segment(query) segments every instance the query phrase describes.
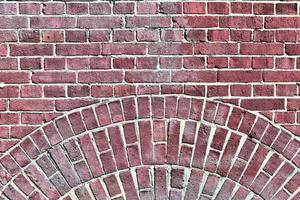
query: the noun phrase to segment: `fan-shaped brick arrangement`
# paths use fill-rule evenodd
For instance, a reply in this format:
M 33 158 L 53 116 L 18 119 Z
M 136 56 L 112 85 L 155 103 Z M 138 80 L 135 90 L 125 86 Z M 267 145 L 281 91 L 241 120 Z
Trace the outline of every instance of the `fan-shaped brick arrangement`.
M 264 117 L 256 115 L 243 109 L 219 102 L 186 96 L 164 95 L 150 96 L 126 97 L 77 109 L 45 125 L 24 137 L 20 142 L 2 156 L 0 161 L 3 165 L 0 176 L 1 190 L 5 196 L 1 199 L 98 199 L 184 199 L 188 200 L 197 199 L 237 199 L 276 199 L 280 200 L 289 199 L 298 200 L 300 196 L 299 189 L 300 143 L 296 136 L 282 128 L 271 123 Z

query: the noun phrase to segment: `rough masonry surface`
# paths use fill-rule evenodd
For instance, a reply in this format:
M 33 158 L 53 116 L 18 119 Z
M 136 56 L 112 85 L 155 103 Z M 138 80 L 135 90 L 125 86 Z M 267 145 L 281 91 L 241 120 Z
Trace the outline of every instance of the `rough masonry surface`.
M 0 2 L 0 200 L 40 200 L 49 199 L 80 200 L 93 199 L 100 200 L 109 199 L 206 200 L 244 200 L 300 200 L 300 11 L 300 3 L 296 1 L 230 1 L 194 0 L 190 1 L 120 0 L 111 1 L 105 0 L 25 0 L 19 1 L 5 0 Z

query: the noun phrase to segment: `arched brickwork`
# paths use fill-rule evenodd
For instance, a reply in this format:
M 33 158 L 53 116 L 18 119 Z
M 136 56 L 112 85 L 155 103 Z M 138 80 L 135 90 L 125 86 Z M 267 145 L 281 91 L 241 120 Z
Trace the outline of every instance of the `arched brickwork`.
M 77 109 L 41 127 L 25 137 L 0 158 L 1 168 L 0 180 L 3 199 L 73 199 L 139 199 L 266 199 L 299 199 L 300 161 L 300 143 L 298 138 L 283 128 L 273 124 L 263 117 L 237 107 L 214 101 L 186 96 L 161 95 L 151 96 L 126 97 Z

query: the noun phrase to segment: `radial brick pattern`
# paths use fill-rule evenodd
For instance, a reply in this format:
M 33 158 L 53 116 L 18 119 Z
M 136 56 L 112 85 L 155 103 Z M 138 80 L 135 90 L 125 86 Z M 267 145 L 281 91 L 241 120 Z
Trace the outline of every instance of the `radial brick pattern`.
M 29 200 L 57 199 L 76 200 L 101 199 L 202 200 L 207 199 L 232 200 L 300 200 L 300 0 L 125 0 L 1 0 L 0 5 L 0 200 Z
M 10 199 L 24 199 L 28 198 L 39 199 L 71 199 L 76 197 L 80 199 L 125 199 L 232 199 L 286 199 L 293 196 L 296 200 L 299 190 L 299 152 L 300 143 L 294 135 L 279 127 L 275 126 L 265 118 L 239 108 L 224 104 L 197 98 L 171 96 L 160 96 L 146 96 L 123 98 L 119 100 L 89 106 L 61 117 L 33 132 L 21 140 L 20 144 L 15 146 L 4 155 L 0 161 L 3 165 L 1 171 L 1 187 L 5 196 Z

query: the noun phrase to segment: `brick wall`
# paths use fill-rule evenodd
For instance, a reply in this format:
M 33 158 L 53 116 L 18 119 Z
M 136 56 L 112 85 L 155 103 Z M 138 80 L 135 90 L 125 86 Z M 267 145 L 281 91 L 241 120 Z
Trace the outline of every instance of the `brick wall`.
M 281 199 L 300 200 L 300 75 L 300 4 L 295 1 L 138 1 L 131 0 L 111 2 L 107 0 L 27 1 L 7 1 L 0 1 L 0 199 L 131 199 L 202 199 Z

